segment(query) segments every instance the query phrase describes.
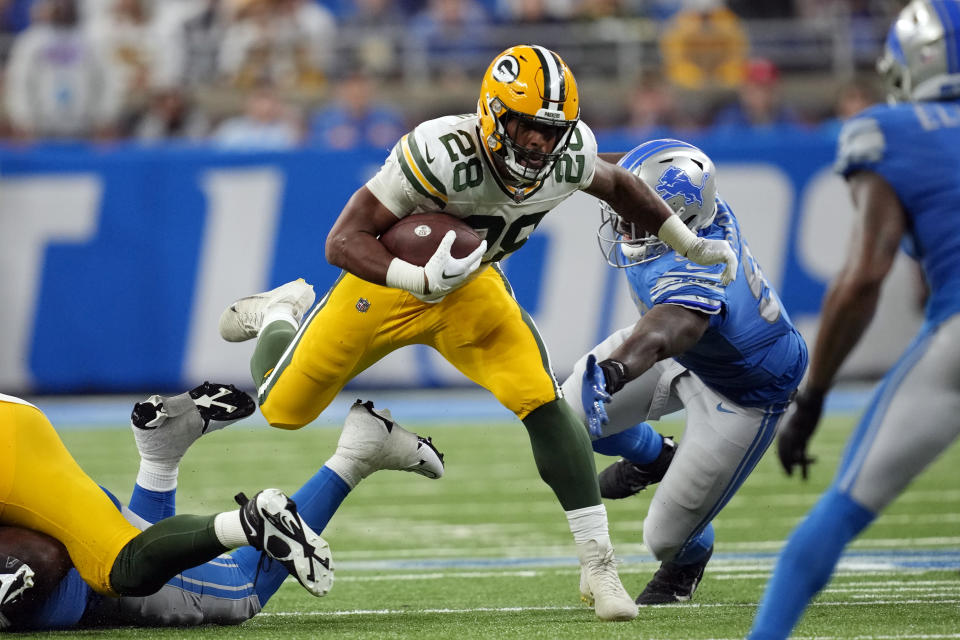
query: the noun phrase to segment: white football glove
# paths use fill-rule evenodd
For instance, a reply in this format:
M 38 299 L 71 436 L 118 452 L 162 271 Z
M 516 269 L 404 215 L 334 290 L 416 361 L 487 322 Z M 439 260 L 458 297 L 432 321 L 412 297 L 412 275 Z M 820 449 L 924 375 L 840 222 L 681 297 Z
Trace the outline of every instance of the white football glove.
M 426 302 L 436 302 L 464 283 L 479 266 L 487 248 L 486 239 L 471 253 L 463 258 L 453 258 L 450 252 L 452 246 L 456 238 L 456 232 L 450 229 L 442 239 L 435 252 L 423 268 L 427 283 L 427 291 L 417 297 Z
M 702 238 L 698 238 L 696 242 L 689 248 L 685 255 L 693 262 L 703 265 L 711 265 L 719 263 L 725 263 L 725 267 L 721 275 L 721 283 L 725 286 L 735 280 L 738 267 L 738 259 L 729 243 L 725 240 Z

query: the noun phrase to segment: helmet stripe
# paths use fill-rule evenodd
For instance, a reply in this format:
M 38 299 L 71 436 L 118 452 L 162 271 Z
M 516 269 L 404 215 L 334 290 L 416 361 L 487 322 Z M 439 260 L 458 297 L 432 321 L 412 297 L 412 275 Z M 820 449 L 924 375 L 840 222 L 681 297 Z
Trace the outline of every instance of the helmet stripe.
M 544 93 L 542 107 L 546 109 L 554 108 L 553 104 L 559 101 L 560 94 L 558 78 L 560 73 L 554 58 L 552 52 L 539 45 L 531 45 L 531 47 L 538 57 L 544 74 Z
M 948 73 L 957 73 L 960 68 L 960 59 L 958 59 L 957 34 L 960 27 L 960 5 L 954 0 L 931 0 L 930 4 L 936 10 L 945 31 L 945 43 L 947 58 Z
M 559 95 L 558 100 L 562 105 L 566 99 L 566 94 L 565 75 L 563 66 L 558 55 L 551 51 L 551 55 L 558 69 L 557 75 L 559 87 Z
M 635 169 L 641 162 L 657 152 L 670 148 L 685 148 L 698 149 L 693 145 L 679 140 L 671 139 L 655 140 L 642 144 L 623 156 L 617 164 L 629 170 Z

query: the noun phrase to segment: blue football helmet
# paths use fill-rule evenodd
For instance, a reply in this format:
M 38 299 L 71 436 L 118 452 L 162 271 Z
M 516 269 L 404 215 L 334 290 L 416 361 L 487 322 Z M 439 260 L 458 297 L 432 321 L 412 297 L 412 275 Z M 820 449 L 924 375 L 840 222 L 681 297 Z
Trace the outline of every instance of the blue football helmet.
M 631 150 L 619 160 L 618 165 L 627 169 L 646 183 L 663 198 L 677 216 L 695 233 L 711 224 L 715 216 L 717 191 L 716 168 L 708 156 L 700 149 L 683 141 L 671 139 L 661 139 L 647 142 Z M 606 202 L 600 201 L 601 221 L 598 236 L 600 247 L 610 265 L 622 268 L 652 260 L 667 252 L 668 246 L 656 236 L 642 231 L 623 219 Z
M 960 0 L 912 0 L 900 13 L 889 30 L 883 54 L 876 65 L 885 83 L 889 102 L 935 100 L 960 97 Z

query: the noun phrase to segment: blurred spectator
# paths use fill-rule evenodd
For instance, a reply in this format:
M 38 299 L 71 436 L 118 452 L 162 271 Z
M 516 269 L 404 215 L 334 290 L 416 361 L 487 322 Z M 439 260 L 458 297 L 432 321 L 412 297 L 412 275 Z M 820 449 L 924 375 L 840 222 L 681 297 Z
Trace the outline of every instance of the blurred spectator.
M 0 0 L 0 34 L 17 33 L 25 29 L 30 24 L 30 13 L 33 0 Z
M 569 18 L 574 12 L 574 2 L 570 0 L 497 0 L 496 7 L 496 14 L 498 19 L 506 23 L 514 25 L 532 25 L 555 22 Z
M 223 149 L 236 150 L 277 150 L 288 149 L 298 146 L 301 136 L 301 129 L 298 117 L 293 108 L 281 100 L 274 86 L 263 84 L 253 90 L 247 97 L 244 114 L 224 121 L 215 131 L 212 138 L 215 145 Z
M 311 119 L 309 130 L 309 143 L 319 147 L 339 150 L 366 147 L 389 149 L 407 131 L 400 112 L 386 104 L 375 101 L 375 90 L 373 79 L 364 71 L 355 71 L 340 81 L 336 89 L 336 98 L 333 103 L 315 113 Z
M 111 134 L 119 114 L 122 98 L 121 87 L 88 38 L 78 26 L 77 6 L 74 0 L 42 0 L 35 23 L 17 36 L 10 55 L 6 83 L 6 105 L 11 122 L 17 134 L 24 138 L 43 137 L 68 138 Z
M 324 81 L 326 68 L 331 59 L 336 27 L 331 13 L 320 5 L 304 0 L 238 0 L 236 19 L 227 29 L 220 50 L 219 67 L 229 83 L 240 88 L 248 88 L 265 81 L 284 89 L 314 91 L 321 87 Z
M 718 113 L 714 121 L 714 127 L 721 129 L 735 129 L 744 127 L 767 128 L 799 124 L 800 120 L 794 109 L 782 102 L 779 71 L 773 63 L 764 59 L 752 59 L 746 66 L 745 81 L 739 90 L 737 99 Z
M 100 49 L 99 54 L 108 66 L 108 73 L 117 76 L 126 100 L 144 97 L 154 81 L 154 69 L 159 56 L 160 44 L 150 22 L 145 0 L 112 0 L 110 10 L 101 17 L 92 21 L 88 28 L 90 40 Z
M 218 53 L 230 18 L 224 0 L 165 0 L 156 6 L 156 30 L 162 43 L 161 53 L 155 73 L 156 84 L 160 86 L 182 85 L 192 87 L 212 84 L 219 78 Z
M 143 143 L 148 144 L 172 140 L 196 142 L 206 138 L 211 125 L 203 111 L 195 106 L 181 88 L 167 88 L 153 91 L 147 109 L 136 124 L 132 134 L 133 138 Z
M 399 70 L 398 57 L 398 44 L 394 37 L 401 35 L 405 17 L 395 0 L 357 0 L 352 3 L 352 10 L 343 17 L 344 28 L 355 29 L 356 57 L 364 68 L 380 75 L 391 74 Z
M 824 134 L 833 138 L 837 137 L 844 121 L 857 114 L 878 101 L 881 94 L 876 85 L 872 82 L 861 78 L 857 78 L 841 87 L 834 102 L 832 117 L 825 120 L 821 125 L 821 130 Z
M 680 135 L 678 131 L 689 131 L 695 128 L 695 124 L 679 103 L 675 90 L 659 74 L 646 74 L 636 86 L 628 97 L 626 107 L 626 119 L 622 127 L 616 129 L 620 134 L 629 139 L 648 139 L 673 137 Z
M 746 32 L 735 14 L 727 8 L 709 0 L 700 0 L 703 8 L 698 10 L 688 9 L 677 13 L 666 26 L 660 44 L 666 77 L 679 87 L 692 90 L 735 87 L 741 84 L 748 45 Z
M 430 0 L 426 9 L 414 17 L 409 28 L 411 39 L 425 48 L 431 64 L 440 66 L 444 75 L 460 75 L 476 66 L 480 59 L 485 59 L 484 53 L 488 37 L 489 18 L 481 6 L 472 0 Z

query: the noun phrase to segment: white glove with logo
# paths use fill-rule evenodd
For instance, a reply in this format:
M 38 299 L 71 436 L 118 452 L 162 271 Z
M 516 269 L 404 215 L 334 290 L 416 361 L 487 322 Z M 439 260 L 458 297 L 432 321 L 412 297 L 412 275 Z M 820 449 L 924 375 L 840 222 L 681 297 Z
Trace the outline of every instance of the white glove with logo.
M 472 252 L 464 258 L 455 258 L 449 253 L 456 238 L 456 231 L 450 230 L 444 236 L 433 255 L 423 268 L 427 283 L 427 290 L 417 297 L 424 301 L 433 302 L 440 300 L 448 293 L 462 285 L 479 266 L 487 248 L 487 244 L 485 240 Z
M 725 240 L 702 238 L 698 238 L 698 241 L 691 246 L 685 256 L 694 262 L 703 265 L 711 265 L 719 263 L 725 263 L 725 268 L 721 275 L 722 284 L 726 286 L 736 278 L 738 263 L 737 257 L 729 243 Z

